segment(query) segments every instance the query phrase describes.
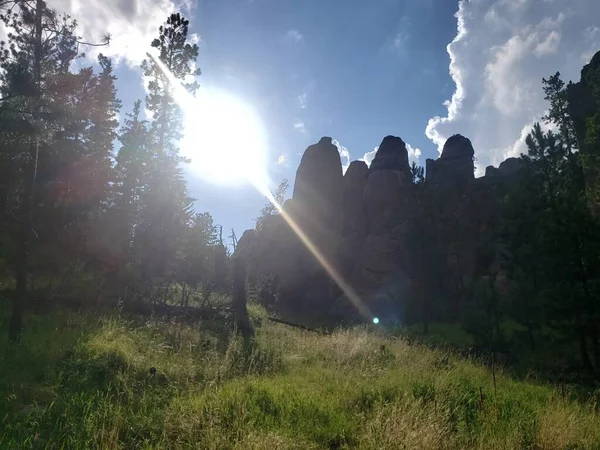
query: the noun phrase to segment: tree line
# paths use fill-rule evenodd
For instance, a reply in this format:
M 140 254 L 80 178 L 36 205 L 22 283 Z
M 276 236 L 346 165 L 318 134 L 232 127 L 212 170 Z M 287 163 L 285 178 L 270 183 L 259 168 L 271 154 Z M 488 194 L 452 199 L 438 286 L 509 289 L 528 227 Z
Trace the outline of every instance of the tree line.
M 198 296 L 207 299 L 210 292 L 227 290 L 228 250 L 210 214 L 196 212 L 182 172 L 185 161 L 179 154 L 178 143 L 183 131 L 183 112 L 174 99 L 166 76 L 151 58 L 140 64 L 145 77 L 147 94 L 144 100 L 137 100 L 120 125 L 118 119 L 122 109 L 115 84 L 116 78 L 111 59 L 99 53 L 95 65 L 85 58 L 85 50 L 91 46 L 109 45 L 110 36 L 97 43 L 85 42 L 78 36 L 76 20 L 52 10 L 44 0 L 16 0 L 2 3 L 1 19 L 9 31 L 7 39 L 0 44 L 0 280 L 6 296 L 13 300 L 8 338 L 16 342 L 21 334 L 23 310 L 35 299 L 50 302 L 62 295 L 98 300 L 107 296 L 154 302 L 174 297 L 176 289 L 182 305 Z M 151 45 L 159 60 L 192 95 L 197 89 L 200 70 L 195 68 L 199 47 L 189 41 L 189 21 L 177 13 L 168 16 Z
M 450 187 L 442 191 L 433 189 L 422 179 L 414 185 L 415 197 L 409 244 L 405 250 L 410 261 L 409 274 L 414 283 L 406 309 L 408 322 L 421 323 L 426 333 L 433 322 L 451 322 L 459 324 L 473 336 L 475 349 L 506 353 L 511 360 L 539 366 L 542 370 L 557 373 L 567 370 L 600 378 L 600 218 L 598 206 L 598 177 L 600 167 L 600 51 L 584 69 L 581 82 L 565 84 L 558 72 L 541 82 L 549 107 L 542 124 L 536 123 L 526 139 L 527 153 L 520 156 L 518 173 L 508 179 L 500 179 L 461 195 Z

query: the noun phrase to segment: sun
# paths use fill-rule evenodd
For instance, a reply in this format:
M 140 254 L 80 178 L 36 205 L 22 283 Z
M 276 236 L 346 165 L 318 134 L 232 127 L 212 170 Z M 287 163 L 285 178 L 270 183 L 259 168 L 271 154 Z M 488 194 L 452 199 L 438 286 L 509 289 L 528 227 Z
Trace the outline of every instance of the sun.
M 195 97 L 187 96 L 179 102 L 184 114 L 184 134 L 180 148 L 182 155 L 191 160 L 191 168 L 193 172 L 215 183 L 226 184 L 250 182 L 257 187 L 266 186 L 267 142 L 264 127 L 257 113 L 247 104 L 227 91 L 213 88 L 201 88 Z

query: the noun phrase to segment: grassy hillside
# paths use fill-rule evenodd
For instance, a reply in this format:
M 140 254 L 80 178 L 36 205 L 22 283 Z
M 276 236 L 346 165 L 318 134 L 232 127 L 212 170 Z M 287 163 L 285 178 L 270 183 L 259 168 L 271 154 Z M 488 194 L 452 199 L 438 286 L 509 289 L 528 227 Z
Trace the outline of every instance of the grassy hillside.
M 0 347 L 0 448 L 131 449 L 187 448 L 200 449 L 394 449 L 481 448 L 600 449 L 600 416 L 593 400 L 575 401 L 552 387 L 521 382 L 498 373 L 495 394 L 491 373 L 481 366 L 449 354 L 379 335 L 377 330 L 364 329 L 342 330 L 330 335 L 319 335 L 268 322 L 259 308 L 251 308 L 257 329 L 256 340 L 249 350 L 217 324 L 210 322 L 186 325 L 156 320 L 129 320 L 116 315 L 99 318 L 68 313 L 29 317 L 23 343 L 17 348 Z

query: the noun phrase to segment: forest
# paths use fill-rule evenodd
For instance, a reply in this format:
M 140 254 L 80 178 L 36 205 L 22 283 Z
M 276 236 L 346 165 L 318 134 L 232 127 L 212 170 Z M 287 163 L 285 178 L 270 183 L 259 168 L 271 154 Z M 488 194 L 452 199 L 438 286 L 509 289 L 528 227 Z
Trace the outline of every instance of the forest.
M 439 159 L 410 165 L 404 142 L 397 136 L 385 136 L 371 165 L 355 160 L 344 174 L 336 147 L 327 136 L 304 152 L 289 199 L 285 179 L 257 215 L 256 226 L 238 239 L 213 221 L 210 212 L 196 212 L 185 178 L 186 159 L 179 152 L 184 116 L 172 92 L 174 80 L 192 95 L 199 90 L 198 47 L 188 38 L 189 22 L 179 12 L 168 15 L 149 46 L 157 53 L 141 63 L 147 95 L 135 102 L 131 111 L 122 111 L 112 60 L 100 53 L 92 63 L 85 53 L 110 45 L 110 35 L 95 43 L 79 36 L 76 20 L 50 8 L 43 0 L 0 1 L 1 19 L 9 32 L 0 52 L 0 448 L 400 448 L 496 448 L 596 448 L 600 443 L 600 158 L 600 51 L 582 69 L 580 80 L 566 82 L 558 72 L 539 81 L 549 110 L 527 137 L 527 153 L 487 169 L 484 177 L 475 178 L 474 150 L 468 138 L 457 134 L 449 138 Z

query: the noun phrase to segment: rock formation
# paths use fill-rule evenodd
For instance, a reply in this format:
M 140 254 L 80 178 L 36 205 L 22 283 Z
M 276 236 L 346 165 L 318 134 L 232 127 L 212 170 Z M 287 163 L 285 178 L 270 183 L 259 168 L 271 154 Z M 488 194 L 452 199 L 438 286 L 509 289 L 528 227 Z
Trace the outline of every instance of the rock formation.
M 600 149 L 600 138 L 597 130 L 600 125 L 600 117 L 597 111 L 600 104 L 600 50 L 592 58 L 589 64 L 582 68 L 580 81 L 576 83 L 570 83 L 567 87 L 568 111 L 572 120 L 579 150 L 582 155 L 586 155 L 584 167 L 585 182 L 591 209 L 596 216 L 600 216 L 600 165 L 599 161 Z
M 478 277 L 495 275 L 498 271 L 495 247 L 486 243 L 494 238 L 494 197 L 490 186 L 516 175 L 520 160 L 512 158 L 502 163 L 499 168 L 487 167 L 485 178 L 474 179 L 473 147 L 470 140 L 460 135 L 455 135 L 448 139 L 438 160 L 427 159 L 426 182 L 421 185 L 414 185 L 410 171 L 407 149 L 402 139 L 390 135 L 384 138 L 370 167 L 362 161 L 353 161 L 343 176 L 339 153 L 330 138 L 324 137 L 318 143 L 307 148 L 297 171 L 293 197 L 284 204 L 284 209 L 334 270 L 338 271 L 365 302 L 378 312 L 384 307 L 386 316 L 404 318 L 403 305 L 410 302 L 412 297 L 423 295 L 414 286 L 419 275 L 414 259 L 422 250 L 415 250 L 414 238 L 429 232 L 422 240 L 424 246 L 437 246 L 436 251 L 427 253 L 439 270 L 421 263 L 424 272 L 439 273 L 438 278 L 427 282 L 456 297 L 456 314 L 460 313 L 460 299 L 467 295 L 468 286 Z M 272 217 L 256 237 L 257 254 L 253 271 L 273 274 L 280 302 L 288 307 L 321 315 L 356 316 L 356 312 L 314 256 L 281 217 Z M 455 186 L 460 189 L 438 189 L 439 186 Z M 482 254 L 482 247 L 490 254 Z
M 407 150 L 404 142 L 401 138 L 393 136 L 386 136 L 381 143 L 373 160 L 370 167 L 370 173 L 382 170 L 394 170 L 406 175 L 410 175 L 410 169 Z
M 341 160 L 337 148 L 329 137 L 323 137 L 318 143 L 307 148 L 298 167 L 294 186 L 292 215 L 305 230 L 310 235 L 316 238 L 324 232 L 328 231 L 333 227 L 341 225 L 340 210 L 340 205 L 342 198 L 342 188 L 343 174 Z
M 507 159 L 500 164 L 498 168 L 491 166 L 486 167 L 485 176 L 488 179 L 496 177 L 510 177 L 515 176 L 521 166 L 521 159 L 512 157 Z
M 459 183 L 463 185 L 474 179 L 474 164 L 473 160 L 474 154 L 474 150 L 469 139 L 457 134 L 450 137 L 446 142 L 443 148 L 441 156 L 438 160 L 426 159 L 426 176 L 428 181 L 433 184 Z

